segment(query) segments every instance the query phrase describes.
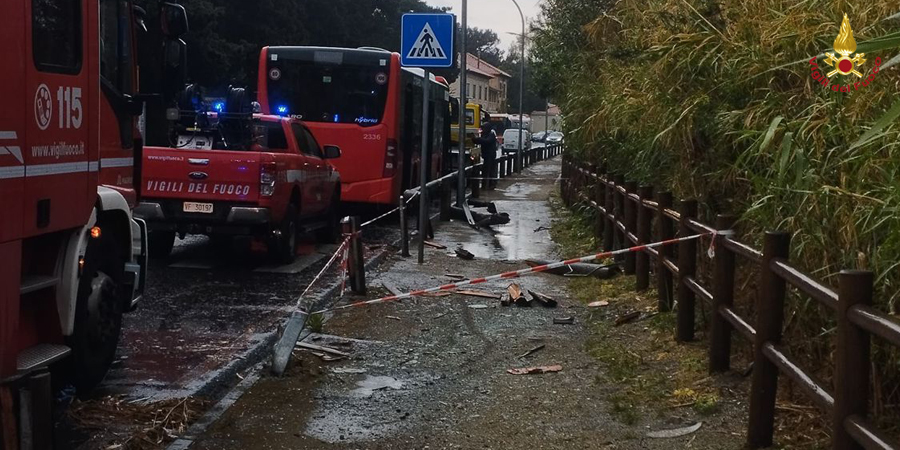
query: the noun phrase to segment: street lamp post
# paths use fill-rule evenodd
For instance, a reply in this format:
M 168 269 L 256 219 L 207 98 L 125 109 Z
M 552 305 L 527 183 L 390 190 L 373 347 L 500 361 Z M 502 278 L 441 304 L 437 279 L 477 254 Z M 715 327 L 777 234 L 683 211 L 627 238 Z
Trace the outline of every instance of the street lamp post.
M 524 146 L 523 137 L 524 115 L 524 102 L 523 104 L 524 94 L 525 66 L 525 30 L 526 24 L 523 12 L 516 0 L 511 0 L 517 8 L 521 18 L 522 26 L 522 31 L 520 36 L 521 42 L 521 50 L 520 55 L 521 59 L 520 78 L 519 103 L 519 122 L 518 145 L 516 164 L 516 170 L 519 171 L 522 169 L 522 154 Z

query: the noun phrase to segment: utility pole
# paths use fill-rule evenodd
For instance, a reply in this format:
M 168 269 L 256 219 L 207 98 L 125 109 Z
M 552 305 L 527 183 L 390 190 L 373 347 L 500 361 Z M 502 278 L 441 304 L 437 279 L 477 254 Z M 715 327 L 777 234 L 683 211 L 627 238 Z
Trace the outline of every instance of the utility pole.
M 458 150 L 458 177 L 457 200 L 457 206 L 462 207 L 466 200 L 465 195 L 465 148 L 466 134 L 467 74 L 467 52 L 466 48 L 467 34 L 467 0 L 462 0 L 460 37 L 461 45 L 459 46 L 460 58 L 459 93 L 460 91 Z
M 519 104 L 519 122 L 518 145 L 516 163 L 516 170 L 519 171 L 522 169 L 522 154 L 524 146 L 523 138 L 524 116 L 524 94 L 525 66 L 526 62 L 525 57 L 525 32 L 526 24 L 524 15 L 519 5 L 516 0 L 512 0 L 519 12 L 522 24 L 522 31 L 520 36 L 521 40 L 521 55 L 520 81 Z

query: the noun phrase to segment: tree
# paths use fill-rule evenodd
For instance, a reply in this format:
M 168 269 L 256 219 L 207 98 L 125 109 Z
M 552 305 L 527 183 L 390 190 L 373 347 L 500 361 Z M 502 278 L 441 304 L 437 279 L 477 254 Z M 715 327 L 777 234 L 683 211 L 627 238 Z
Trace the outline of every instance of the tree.
M 477 56 L 492 65 L 499 67 L 503 59 L 503 52 L 499 47 L 499 36 L 494 32 L 487 29 L 480 29 L 476 27 L 469 27 L 466 37 L 466 48 L 467 52 Z

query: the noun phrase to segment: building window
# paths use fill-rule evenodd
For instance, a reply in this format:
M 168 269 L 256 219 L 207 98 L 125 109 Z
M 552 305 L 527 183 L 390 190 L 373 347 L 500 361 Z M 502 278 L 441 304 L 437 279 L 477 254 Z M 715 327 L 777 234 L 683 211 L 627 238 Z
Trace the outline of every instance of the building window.
M 82 0 L 32 0 L 32 26 L 33 58 L 36 68 L 41 71 L 68 74 L 76 74 L 80 72 L 82 61 Z

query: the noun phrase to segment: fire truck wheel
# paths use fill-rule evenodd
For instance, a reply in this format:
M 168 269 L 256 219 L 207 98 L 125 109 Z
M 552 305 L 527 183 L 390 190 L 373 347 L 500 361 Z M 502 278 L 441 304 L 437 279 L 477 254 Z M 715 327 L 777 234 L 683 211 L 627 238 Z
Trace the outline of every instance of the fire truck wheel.
M 272 243 L 270 247 L 272 250 L 274 259 L 281 264 L 290 264 L 295 260 L 296 254 L 298 231 L 296 206 L 290 205 L 279 229 L 280 235 L 276 237 L 272 238 Z
M 72 349 L 72 357 L 68 359 L 72 365 L 69 376 L 79 395 L 85 394 L 100 383 L 105 376 L 114 359 L 121 330 L 124 303 L 122 299 L 120 282 L 123 278 L 124 262 L 111 239 L 104 239 L 93 248 L 90 247 L 86 256 L 85 269 L 79 283 L 73 334 L 66 340 Z
M 148 234 L 149 246 L 149 257 L 156 259 L 160 259 L 168 257 L 170 254 L 174 245 L 176 234 L 175 232 L 165 231 L 153 231 Z
M 326 215 L 326 225 L 317 231 L 317 237 L 320 242 L 334 244 L 339 243 L 342 237 L 342 230 L 339 213 L 339 197 L 335 196 L 330 206 Z

